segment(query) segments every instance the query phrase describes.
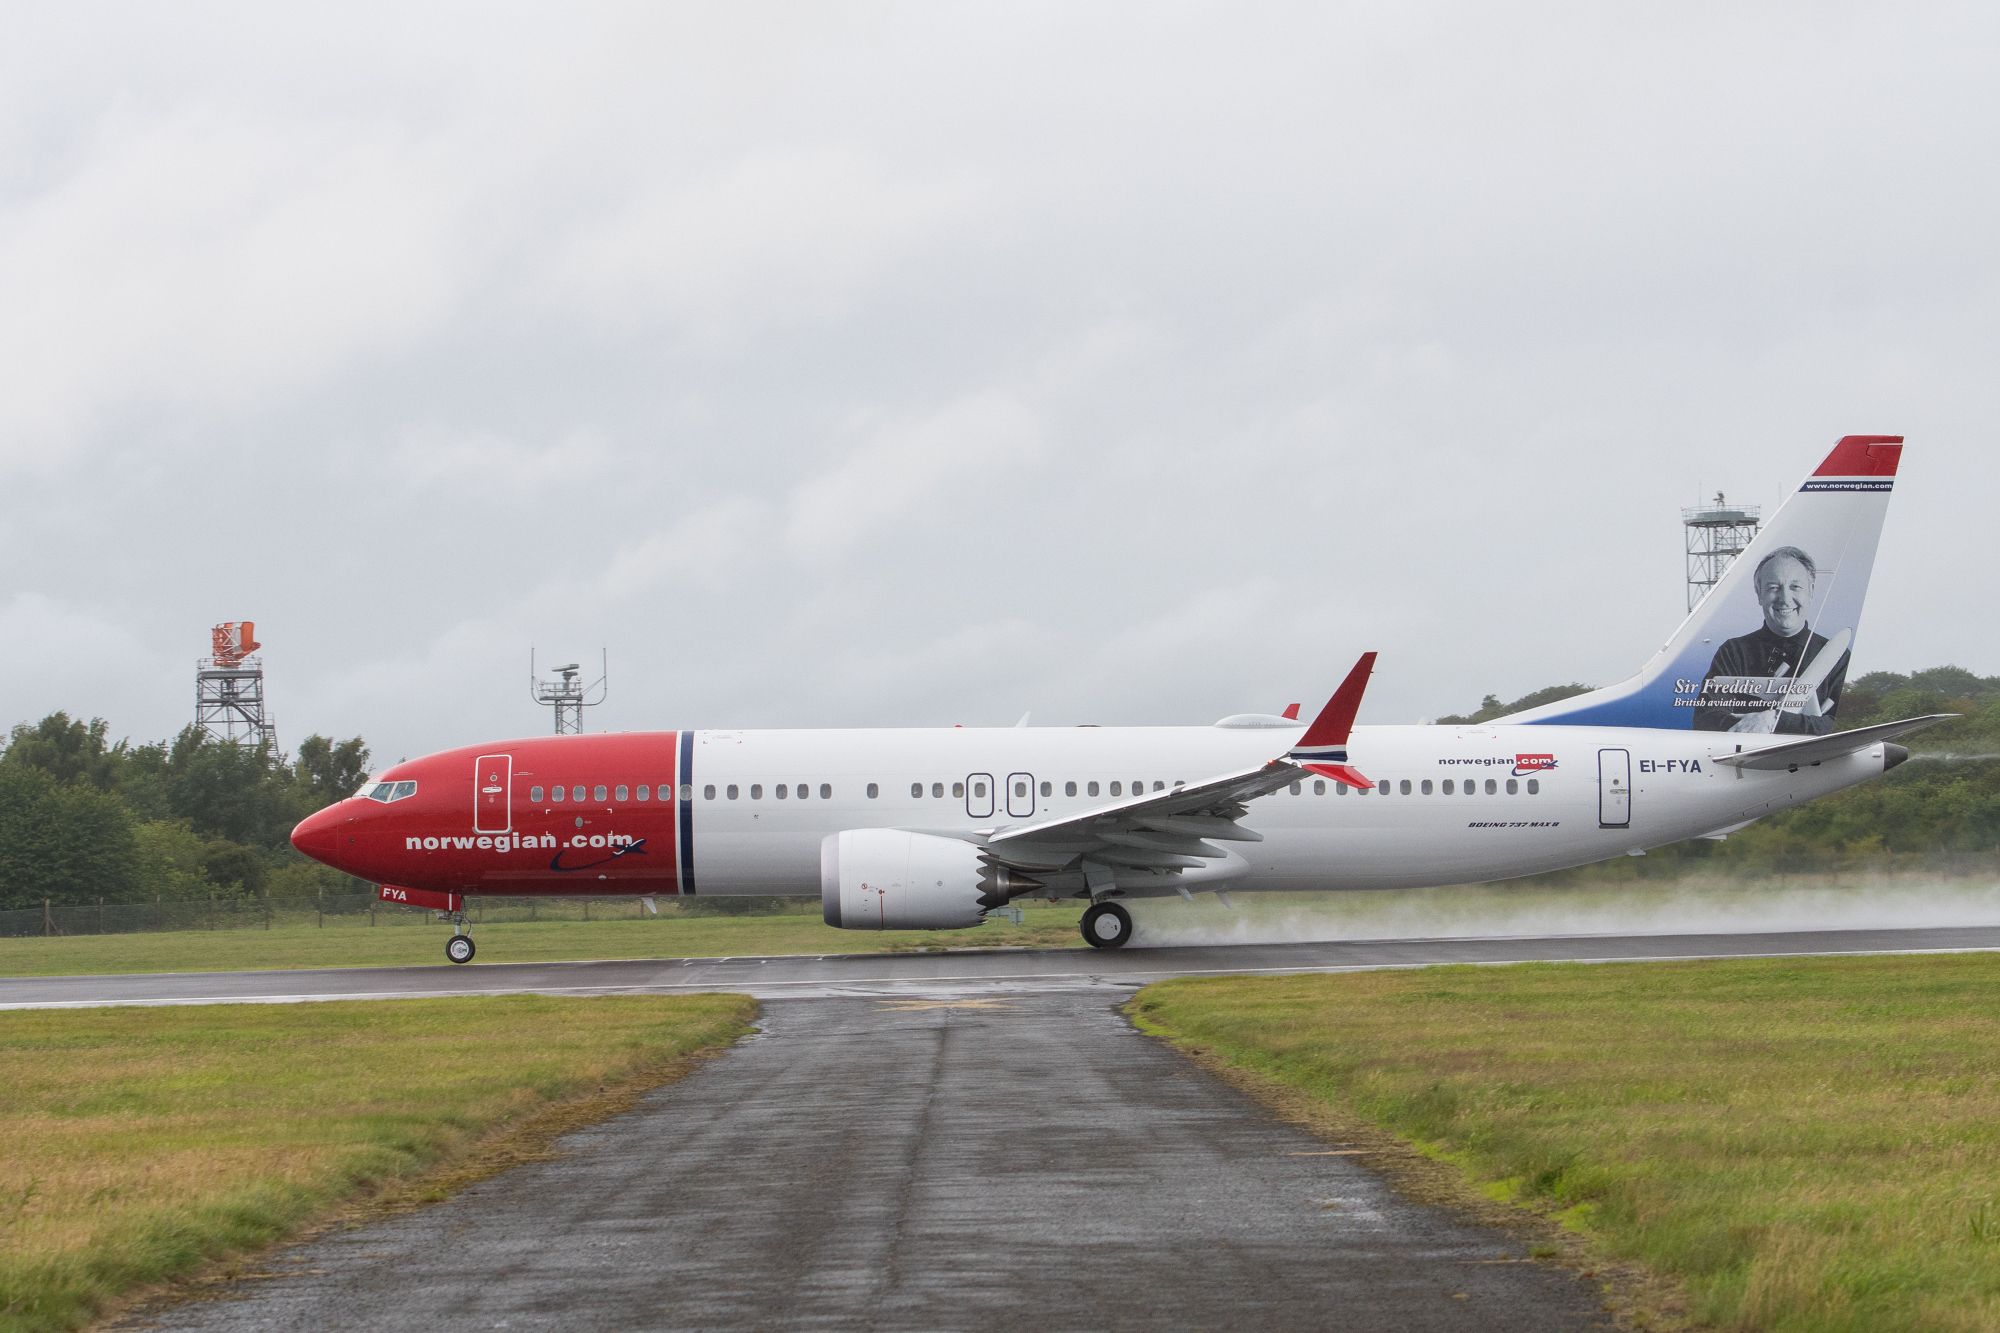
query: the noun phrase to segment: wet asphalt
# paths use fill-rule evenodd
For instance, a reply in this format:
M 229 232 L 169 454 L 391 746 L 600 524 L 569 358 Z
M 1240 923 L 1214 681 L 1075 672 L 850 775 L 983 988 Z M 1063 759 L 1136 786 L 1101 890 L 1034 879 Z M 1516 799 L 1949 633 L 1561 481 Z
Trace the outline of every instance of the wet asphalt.
M 1124 995 L 1081 989 L 995 998 L 794 998 L 766 1003 L 761 1032 L 624 1115 L 564 1138 L 552 1159 L 515 1168 L 423 1210 L 274 1251 L 221 1297 L 143 1313 L 120 1327 L 241 1331 L 322 1327 L 398 1329 L 1085 1329 L 1290 1327 L 1353 1330 L 1565 1330 L 1609 1327 L 1592 1285 L 1565 1270 L 1527 1260 L 1522 1241 L 1400 1199 L 1340 1147 L 1295 1129 L 1128 1025 L 1115 1006 Z

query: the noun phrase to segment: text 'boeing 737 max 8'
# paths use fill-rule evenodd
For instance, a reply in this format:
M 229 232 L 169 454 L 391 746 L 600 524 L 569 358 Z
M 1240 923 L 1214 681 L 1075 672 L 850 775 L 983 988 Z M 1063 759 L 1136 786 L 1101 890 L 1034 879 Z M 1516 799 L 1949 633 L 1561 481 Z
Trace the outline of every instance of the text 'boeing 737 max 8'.
M 447 911 L 456 925 L 446 953 L 456 963 L 474 956 L 463 912 L 466 895 L 820 895 L 827 924 L 845 929 L 968 928 L 1020 898 L 1088 900 L 1081 927 L 1090 945 L 1115 949 L 1132 937 L 1127 901 L 1215 892 L 1405 888 L 1501 879 L 1575 866 L 1725 829 L 1877 776 L 1907 757 L 1891 738 L 1939 719 L 1926 716 L 1843 732 L 1837 717 L 1862 601 L 1901 452 L 1901 436 L 1844 437 L 1649 663 L 1627 682 L 1478 725 L 1353 726 L 1375 655 L 1363 655 L 1310 726 L 1283 716 L 1238 715 L 1207 727 L 680 731 L 523 739 L 469 746 L 398 764 L 296 828 L 294 845 L 319 861 L 380 883 L 384 899 Z

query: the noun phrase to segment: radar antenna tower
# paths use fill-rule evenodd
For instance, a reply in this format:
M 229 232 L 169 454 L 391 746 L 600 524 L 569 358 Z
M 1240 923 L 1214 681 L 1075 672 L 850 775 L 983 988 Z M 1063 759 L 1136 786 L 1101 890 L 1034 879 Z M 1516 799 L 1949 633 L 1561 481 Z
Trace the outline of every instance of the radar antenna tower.
M 1686 552 L 1687 608 L 1691 612 L 1723 576 L 1729 566 L 1755 538 L 1760 525 L 1760 509 L 1756 506 L 1730 505 L 1722 492 L 1717 491 L 1711 504 L 1682 509 Z
M 536 673 L 534 651 L 531 647 L 531 696 L 537 702 L 552 709 L 554 717 L 554 735 L 582 734 L 582 709 L 603 703 L 608 694 L 608 658 L 601 649 L 600 675 L 597 680 L 587 685 L 580 683 L 581 667 L 575 663 L 553 667 L 556 679 L 544 680 Z
M 262 645 L 256 640 L 254 621 L 217 623 L 211 630 L 211 655 L 197 661 L 195 725 L 207 736 L 232 744 L 251 744 L 260 748 L 273 763 L 280 759 L 275 723 L 265 704 L 263 663 L 255 654 Z

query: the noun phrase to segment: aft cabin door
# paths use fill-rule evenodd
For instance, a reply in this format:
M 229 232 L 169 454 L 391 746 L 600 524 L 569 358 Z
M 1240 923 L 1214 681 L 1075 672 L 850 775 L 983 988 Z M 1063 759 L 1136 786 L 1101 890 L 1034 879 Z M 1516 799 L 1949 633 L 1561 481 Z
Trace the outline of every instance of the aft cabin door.
M 481 755 L 476 761 L 474 777 L 474 795 L 475 807 L 474 832 L 483 834 L 506 833 L 512 828 L 509 795 L 511 788 L 511 754 Z
M 1631 771 L 1629 750 L 1621 749 L 1603 749 L 1598 752 L 1600 775 L 1600 828 L 1629 828 L 1631 821 Z

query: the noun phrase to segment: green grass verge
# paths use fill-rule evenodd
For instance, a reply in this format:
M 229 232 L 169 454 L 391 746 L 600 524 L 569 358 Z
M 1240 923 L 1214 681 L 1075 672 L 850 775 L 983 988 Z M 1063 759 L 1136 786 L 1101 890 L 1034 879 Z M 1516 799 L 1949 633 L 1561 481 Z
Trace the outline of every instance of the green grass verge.
M 1140 1025 L 1224 1066 L 1245 1070 L 1271 1094 L 1360 1118 L 1459 1168 L 1492 1197 L 1529 1205 L 1584 1236 L 1592 1254 L 1636 1262 L 1684 1287 L 1693 1317 L 1725 1327 L 1788 1330 L 2000 1328 L 2000 955 L 1457 968 L 1304 977 L 1173 981 L 1145 988 L 1130 1007 Z
M 77 1327 L 142 1288 L 183 1278 L 216 1259 L 282 1238 L 346 1202 L 420 1187 L 435 1193 L 452 1169 L 468 1178 L 518 1159 L 525 1143 L 611 1112 L 746 1030 L 755 1006 L 740 996 L 551 998 L 525 996 L 365 1003 L 0 1012 L 0 1330 L 44 1330 Z
M 1022 926 L 998 920 L 964 931 L 852 931 L 829 928 L 815 916 L 683 916 L 620 920 L 491 923 L 475 927 L 477 964 L 641 957 L 701 957 L 888 952 L 966 948 L 1082 946 L 1077 926 L 1080 904 L 1026 906 Z M 451 927 L 423 919 L 391 927 L 282 925 L 269 930 L 193 931 L 0 939 L 0 977 L 443 964 L 443 946 Z

